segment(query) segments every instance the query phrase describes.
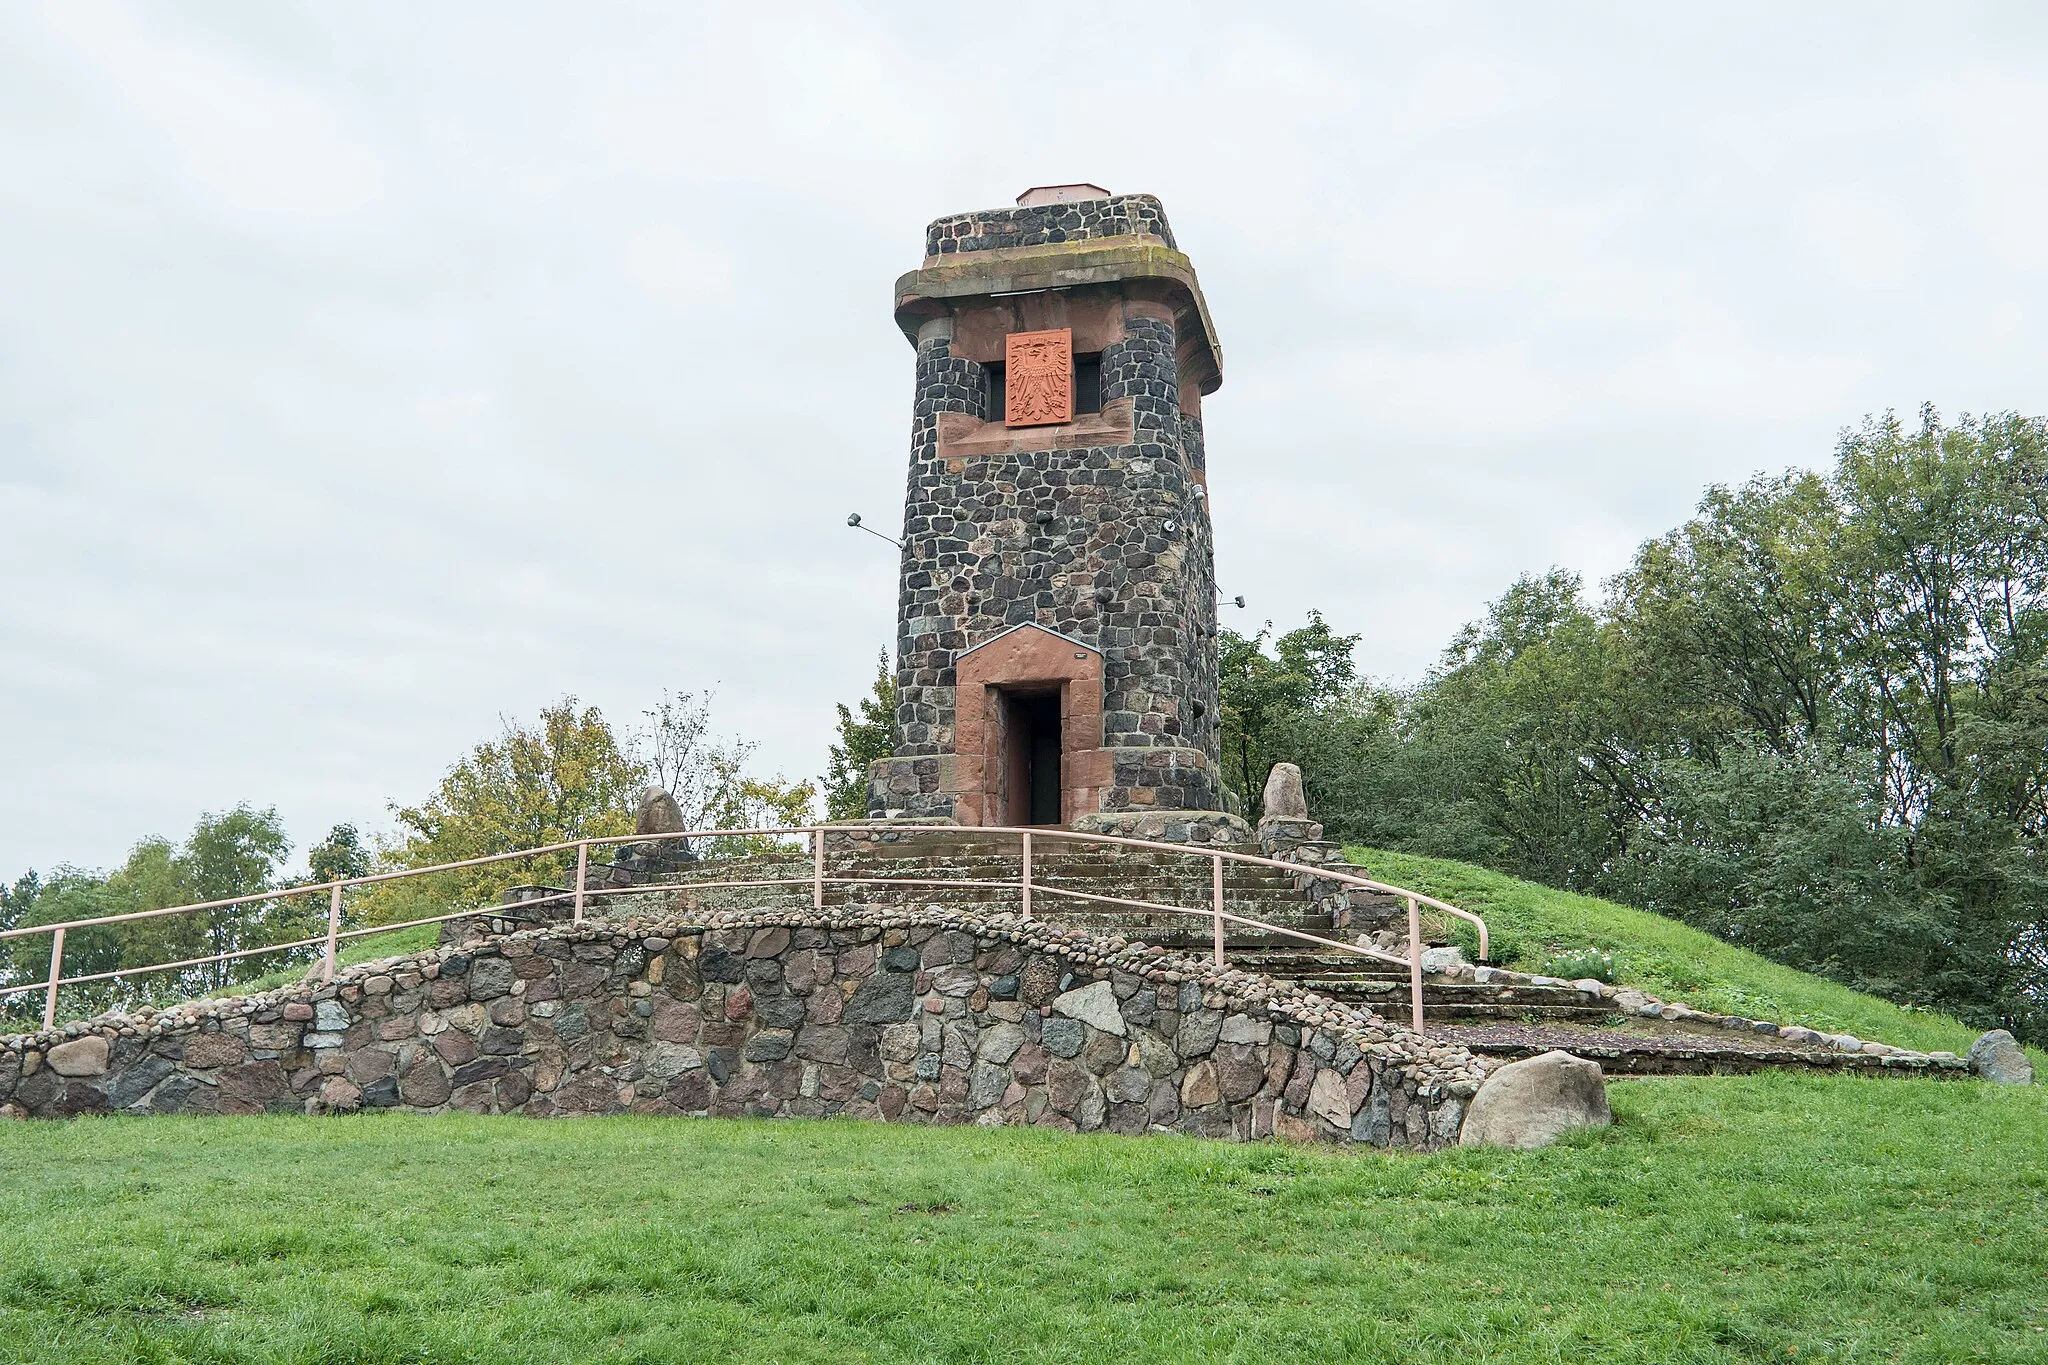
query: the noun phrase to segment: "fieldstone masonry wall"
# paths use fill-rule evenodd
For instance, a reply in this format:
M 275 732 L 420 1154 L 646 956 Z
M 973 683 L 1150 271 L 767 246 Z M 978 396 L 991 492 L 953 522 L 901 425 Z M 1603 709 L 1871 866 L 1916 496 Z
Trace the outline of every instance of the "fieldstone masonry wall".
M 1103 812 L 1222 809 L 1213 542 L 1206 500 L 1199 386 L 1215 382 L 1211 344 L 1193 324 L 1183 337 L 1156 281 L 1097 281 L 1065 289 L 1043 308 L 1071 308 L 1099 337 L 1101 417 L 948 443 L 948 423 L 994 423 L 991 366 L 1000 355 L 968 345 L 968 334 L 1064 325 L 1050 312 L 1036 324 L 1011 315 L 993 275 L 989 293 L 931 301 L 938 313 L 917 327 L 912 435 L 903 527 L 894 754 L 870 771 L 869 815 L 880 818 L 951 818 L 963 814 L 955 798 L 972 776 L 955 778 L 957 660 L 1019 624 L 1039 625 L 1103 655 L 1098 732 L 1077 748 L 1101 749 L 1106 781 L 1089 783 Z M 1148 195 L 964 214 L 938 220 L 928 228 L 928 262 L 979 252 L 1044 250 L 1095 238 L 1146 237 L 1170 249 L 1173 240 L 1160 204 Z
M 982 415 L 986 383 L 979 363 L 951 360 L 944 340 L 921 344 L 897 645 L 897 759 L 877 765 L 869 803 L 872 815 L 945 816 L 954 813 L 937 764 L 914 762 L 954 751 L 956 657 L 1013 625 L 1037 624 L 1102 651 L 1101 745 L 1114 751 L 1114 777 L 1104 808 L 1220 809 L 1220 717 L 1212 700 L 1216 686 L 1213 551 L 1206 508 L 1192 496 L 1193 479 L 1180 442 L 1171 327 L 1153 319 L 1133 319 L 1127 340 L 1104 355 L 1104 401 L 1129 400 L 1137 439 L 1132 445 L 1039 450 L 945 461 L 938 453 L 937 414 L 956 410 Z
M 1457 1047 L 1431 1046 L 1398 1026 L 1272 980 L 1032 921 L 854 909 L 805 914 L 748 913 L 551 927 L 350 969 L 331 985 L 302 985 L 246 999 L 195 1002 L 158 1015 L 108 1016 L 55 1031 L 0 1040 L 0 1114 L 20 1118 L 116 1112 L 212 1114 L 400 1108 L 541 1116 L 616 1113 L 863 1118 L 922 1123 L 1036 1124 L 1070 1130 L 1169 1131 L 1221 1138 L 1289 1137 L 1429 1149 L 1452 1142 L 1486 1064 Z
M 1175 242 L 1160 201 L 1155 196 L 1138 194 L 1031 207 L 990 209 L 946 216 L 927 225 L 926 258 L 973 251 L 1036 246 L 1126 236 L 1150 236 L 1173 248 Z

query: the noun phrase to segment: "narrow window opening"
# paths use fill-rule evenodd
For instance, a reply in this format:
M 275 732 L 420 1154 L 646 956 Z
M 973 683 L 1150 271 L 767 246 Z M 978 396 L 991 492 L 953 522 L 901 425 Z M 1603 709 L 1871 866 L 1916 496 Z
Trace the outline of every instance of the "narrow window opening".
M 1102 411 L 1101 384 L 1101 358 L 1099 354 L 1074 356 L 1073 381 L 1073 411 L 1075 415 L 1098 414 Z M 1001 362 L 984 364 L 986 393 L 986 421 L 1002 422 L 1007 405 L 1005 365 Z
M 1101 358 L 1099 354 L 1076 356 L 1074 360 L 1074 410 L 1075 414 L 1098 414 L 1102 411 L 1101 392 Z

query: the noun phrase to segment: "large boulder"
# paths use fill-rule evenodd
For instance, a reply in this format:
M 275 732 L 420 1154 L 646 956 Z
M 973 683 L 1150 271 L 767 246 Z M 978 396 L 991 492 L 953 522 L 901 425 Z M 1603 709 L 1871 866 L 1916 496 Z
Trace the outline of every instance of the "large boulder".
M 1308 820 L 1308 813 L 1303 788 L 1301 771 L 1297 765 L 1283 762 L 1275 764 L 1269 774 L 1262 797 L 1262 819 Z
M 1969 1049 L 1968 1059 L 1974 1071 L 1986 1080 L 2000 1084 L 2025 1085 L 2033 1083 L 2034 1073 L 2031 1061 L 2011 1033 L 2005 1030 L 1995 1030 L 1982 1035 Z
M 1472 1101 L 1459 1134 L 1460 1146 L 1490 1145 L 1524 1149 L 1546 1146 L 1567 1131 L 1580 1128 L 1608 1126 L 1612 1121 L 1601 1068 L 1598 1063 L 1555 1050 L 1504 1066 L 1487 1077 Z
M 1420 956 L 1420 967 L 1424 973 L 1433 975 L 1458 973 L 1462 969 L 1469 966 L 1460 947 L 1454 946 L 1425 948 Z
M 642 836 L 682 833 L 687 829 L 680 807 L 672 794 L 660 787 L 649 787 L 641 794 L 636 819 L 635 834 Z

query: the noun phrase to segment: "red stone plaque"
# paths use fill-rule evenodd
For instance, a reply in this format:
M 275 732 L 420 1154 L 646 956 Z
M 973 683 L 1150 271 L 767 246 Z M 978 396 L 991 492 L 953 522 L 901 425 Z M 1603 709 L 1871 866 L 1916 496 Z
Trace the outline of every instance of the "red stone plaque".
M 1005 425 L 1011 427 L 1066 423 L 1073 419 L 1073 378 L 1071 329 L 1008 334 L 1005 346 Z

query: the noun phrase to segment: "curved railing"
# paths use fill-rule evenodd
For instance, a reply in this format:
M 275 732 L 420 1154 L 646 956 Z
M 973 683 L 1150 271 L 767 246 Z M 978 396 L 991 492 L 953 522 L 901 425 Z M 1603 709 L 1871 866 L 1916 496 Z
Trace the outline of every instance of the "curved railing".
M 44 1028 L 54 1026 L 60 986 L 109 981 L 320 946 L 323 979 L 333 979 L 342 941 L 459 919 L 506 917 L 550 903 L 571 902 L 573 921 L 580 923 L 590 902 L 612 896 L 691 891 L 809 886 L 813 908 L 824 909 L 829 886 L 877 885 L 951 887 L 1018 891 L 1023 915 L 1031 918 L 1036 897 L 1055 896 L 1096 905 L 1205 919 L 1211 923 L 1213 961 L 1226 966 L 1224 925 L 1231 924 L 1409 968 L 1412 1028 L 1423 1031 L 1421 909 L 1427 907 L 1476 926 L 1481 960 L 1489 955 L 1489 934 L 1483 918 L 1434 897 L 1323 864 L 1309 865 L 1226 849 L 1055 829 L 994 826 L 828 824 L 760 829 L 693 831 L 590 838 L 419 868 L 298 886 L 211 901 L 0 931 L 0 941 L 42 934 L 51 935 L 49 975 L 43 982 L 0 988 L 0 998 L 39 990 L 45 997 Z M 328 897 L 327 925 L 323 935 L 186 959 L 65 976 L 61 964 L 69 931 L 322 894 Z M 1409 951 L 1405 956 L 1231 913 L 1224 908 L 1225 863 L 1265 867 L 1405 900 Z M 574 888 L 524 900 L 351 929 L 343 929 L 343 894 L 350 889 L 565 853 L 576 851 Z M 676 840 L 803 839 L 812 865 L 808 876 L 653 882 L 595 888 L 587 886 L 592 849 Z M 1210 903 L 1205 907 L 1182 906 L 1082 891 L 1046 882 L 1034 869 L 1036 854 L 1046 840 L 1160 852 L 1210 862 Z M 893 849 L 922 837 L 1015 839 L 1021 867 L 1016 880 L 826 874 L 827 844 L 834 835 L 871 838 L 885 832 Z M 792 857 L 806 850 L 783 848 Z

